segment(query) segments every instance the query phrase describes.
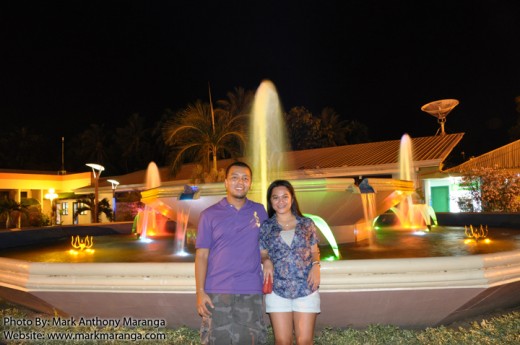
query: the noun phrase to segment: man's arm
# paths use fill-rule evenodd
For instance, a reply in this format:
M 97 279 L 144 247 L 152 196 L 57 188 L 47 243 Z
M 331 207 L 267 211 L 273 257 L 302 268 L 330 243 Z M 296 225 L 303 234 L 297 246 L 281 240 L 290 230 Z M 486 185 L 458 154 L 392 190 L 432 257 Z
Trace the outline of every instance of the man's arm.
M 209 317 L 211 314 L 207 307 L 208 304 L 211 308 L 215 308 L 214 307 L 211 300 L 204 290 L 208 264 L 209 248 L 199 248 L 196 250 L 195 263 L 195 275 L 196 285 L 197 307 L 197 311 L 200 316 L 204 316 Z

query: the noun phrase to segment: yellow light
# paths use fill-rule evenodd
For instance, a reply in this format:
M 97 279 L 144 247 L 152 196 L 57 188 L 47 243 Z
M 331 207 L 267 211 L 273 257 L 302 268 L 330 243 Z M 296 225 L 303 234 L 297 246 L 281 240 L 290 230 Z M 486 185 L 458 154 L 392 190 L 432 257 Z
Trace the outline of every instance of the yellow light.
M 90 254 L 90 255 L 95 253 L 95 250 L 93 249 L 79 250 L 79 251 L 74 249 L 70 249 L 68 252 L 70 255 L 77 256 L 81 254 L 82 255 L 86 254 Z
M 82 251 L 86 249 L 90 249 L 93 245 L 93 236 L 87 236 L 83 239 L 80 239 L 79 235 L 75 236 L 71 236 L 71 244 L 74 249 L 78 249 Z
M 45 195 L 45 198 L 50 200 L 51 202 L 59 196 L 55 193 L 55 189 L 54 188 L 50 188 L 49 191 L 50 192 Z
M 480 227 L 473 227 L 471 224 L 469 227 L 465 226 L 464 225 L 465 231 L 465 235 L 469 238 L 473 239 L 477 242 L 482 239 L 486 239 L 486 238 L 488 234 L 488 228 L 487 224 L 484 228 L 484 226 L 480 225 Z

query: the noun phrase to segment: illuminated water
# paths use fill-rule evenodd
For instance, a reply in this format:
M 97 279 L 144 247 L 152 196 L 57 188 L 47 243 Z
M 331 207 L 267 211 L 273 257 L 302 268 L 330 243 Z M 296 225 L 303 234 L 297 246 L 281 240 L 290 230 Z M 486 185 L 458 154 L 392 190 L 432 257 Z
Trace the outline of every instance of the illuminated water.
M 362 259 L 407 258 L 454 256 L 461 256 L 492 253 L 520 249 L 520 230 L 504 228 L 489 229 L 489 244 L 484 241 L 465 243 L 464 227 L 434 227 L 431 232 L 419 232 L 401 231 L 393 229 L 380 229 L 376 231 L 375 244 L 369 247 L 367 242 L 340 244 L 339 249 L 343 260 Z M 188 256 L 184 257 L 173 255 L 174 242 L 171 237 L 157 238 L 147 243 L 137 240 L 131 235 L 94 236 L 94 253 L 80 252 L 73 254 L 69 252 L 71 248 L 70 239 L 64 239 L 51 244 L 3 250 L 1 256 L 37 262 L 172 262 L 194 262 L 194 248 L 192 243 L 187 245 Z M 321 246 L 322 258 L 326 258 L 334 255 L 329 244 Z
M 71 254 L 71 242 L 69 238 L 58 240 L 54 240 L 53 243 L 27 247 L 20 247 L 4 250 L 0 256 L 36 262 L 61 262 L 65 263 L 96 262 L 189 262 L 194 261 L 192 255 L 181 257 L 174 254 L 174 250 L 175 242 L 171 236 L 167 237 L 158 237 L 145 241 L 139 240 L 133 235 L 105 235 L 103 236 L 94 236 L 93 252 L 81 251 L 78 250 Z
M 287 169 L 285 168 L 289 165 L 284 154 L 287 150 L 286 140 L 287 136 L 282 110 L 276 88 L 272 82 L 264 79 L 256 91 L 251 115 L 252 117 L 250 127 L 250 142 L 248 155 L 252 166 L 254 170 L 253 179 L 253 188 L 259 188 L 259 192 L 260 199 L 256 201 L 266 205 L 266 192 L 270 183 L 276 179 L 282 178 L 281 173 Z
M 398 258 L 411 258 L 457 256 L 462 256 L 493 253 L 520 249 L 520 230 L 504 228 L 489 229 L 488 241 L 480 241 L 468 240 L 465 235 L 463 227 L 433 227 L 432 231 L 426 232 L 422 231 L 396 230 L 392 228 L 381 229 L 375 230 L 375 244 L 368 247 L 368 243 L 348 244 L 339 244 L 339 250 L 343 259 L 375 259 Z M 327 256 L 330 251 L 326 248 L 322 248 L 322 257 Z

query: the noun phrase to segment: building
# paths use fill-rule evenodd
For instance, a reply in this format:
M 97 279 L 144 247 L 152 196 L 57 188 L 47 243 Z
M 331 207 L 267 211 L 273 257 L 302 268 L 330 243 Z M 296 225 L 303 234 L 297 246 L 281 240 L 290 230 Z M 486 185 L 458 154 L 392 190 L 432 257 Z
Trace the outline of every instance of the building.
M 52 218 L 53 206 L 56 206 L 60 199 L 65 199 L 70 197 L 74 190 L 91 184 L 91 172 L 68 174 L 59 174 L 55 172 L 0 170 L 0 199 L 11 199 L 19 203 L 26 203 L 35 205 L 39 205 L 42 212 Z M 60 222 L 60 215 L 64 219 L 68 218 L 72 219 L 72 213 L 77 204 L 67 202 L 63 203 L 56 207 L 54 220 Z M 90 219 L 88 215 L 84 215 L 84 219 Z
M 403 139 L 288 152 L 285 158 L 288 162 L 286 176 L 291 179 L 306 178 L 315 178 L 350 177 L 359 182 L 364 178 L 370 177 L 402 179 L 402 164 L 399 159 L 402 148 Z M 76 197 L 95 193 L 95 181 L 91 172 L 61 175 L 48 173 L 42 174 L 31 172 L 0 172 L 0 192 L 19 202 L 25 198 L 34 198 L 40 202 L 44 213 L 51 211 L 51 200 L 44 198 L 53 187 L 58 196 L 55 201 L 63 224 L 81 224 L 90 222 L 90 215 L 84 214 L 73 220 L 73 212 L 78 206 Z M 457 133 L 425 137 L 411 138 L 412 163 L 410 167 L 410 180 L 414 181 L 418 193 L 425 203 L 432 206 L 436 212 L 448 212 L 456 210 L 456 203 L 451 202 L 450 193 L 455 190 L 453 178 L 443 172 L 444 162 L 463 137 L 464 133 Z M 106 198 L 111 201 L 114 193 L 146 190 L 147 169 L 119 176 L 100 176 L 98 188 L 99 200 Z M 185 164 L 175 178 L 170 177 L 166 167 L 157 170 L 162 184 L 171 185 L 192 184 L 196 164 Z M 218 161 L 218 170 L 224 169 L 232 161 L 228 159 Z M 118 181 L 117 190 L 113 189 L 114 185 L 109 182 L 110 178 Z M 102 217 L 101 221 L 108 221 Z

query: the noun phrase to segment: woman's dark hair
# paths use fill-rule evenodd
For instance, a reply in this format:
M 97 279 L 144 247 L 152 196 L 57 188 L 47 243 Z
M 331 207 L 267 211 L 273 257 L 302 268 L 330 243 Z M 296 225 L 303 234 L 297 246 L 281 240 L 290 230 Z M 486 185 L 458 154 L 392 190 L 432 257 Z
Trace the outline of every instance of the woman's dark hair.
M 275 213 L 275 212 L 272 206 L 271 199 L 272 193 L 274 188 L 282 186 L 287 188 L 292 197 L 291 212 L 295 215 L 302 217 L 303 216 L 300 210 L 298 202 L 296 198 L 294 188 L 290 182 L 286 180 L 275 180 L 269 185 L 267 192 L 267 212 L 269 217 L 272 217 Z

